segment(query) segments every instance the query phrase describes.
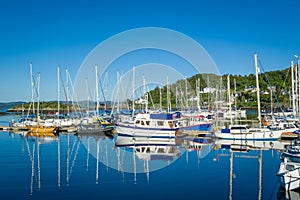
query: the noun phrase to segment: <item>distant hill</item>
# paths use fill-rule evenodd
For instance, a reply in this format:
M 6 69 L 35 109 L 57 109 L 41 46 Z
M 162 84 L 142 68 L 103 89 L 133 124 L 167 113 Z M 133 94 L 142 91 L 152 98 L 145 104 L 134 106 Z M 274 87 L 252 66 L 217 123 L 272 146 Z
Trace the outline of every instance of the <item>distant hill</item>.
M 24 103 L 24 104 L 28 102 L 23 102 L 19 101 L 17 102 L 12 102 L 4 103 L 0 103 L 0 112 L 5 112 L 9 109 L 16 106 Z
M 173 108 L 176 104 L 176 93 L 178 94 L 177 103 L 184 105 L 187 100 L 190 106 L 195 107 L 195 103 L 191 99 L 196 98 L 196 82 L 199 80 L 198 86 L 201 93 L 200 99 L 202 105 L 221 100 L 227 101 L 228 98 L 227 93 L 227 78 L 228 74 L 222 75 L 220 76 L 212 74 L 197 74 L 187 79 L 188 86 L 185 80 L 179 80 L 170 85 L 170 98 Z M 289 107 L 290 101 L 289 94 L 291 90 L 291 72 L 289 67 L 288 69 L 265 72 L 259 74 L 259 80 L 261 95 L 262 108 L 267 109 L 270 105 L 270 83 L 280 103 L 284 107 Z M 237 107 L 256 107 L 256 92 L 254 92 L 256 87 L 256 81 L 255 74 L 243 75 L 245 76 L 237 75 L 230 75 L 230 88 L 232 96 L 235 93 L 234 88 L 236 88 L 237 103 Z M 150 91 L 151 100 L 154 105 L 158 106 L 160 99 L 160 88 L 158 87 Z M 162 98 L 162 106 L 166 108 L 167 100 L 167 87 L 166 85 L 161 88 Z M 277 106 L 274 96 L 272 101 L 274 106 Z M 204 92 L 205 89 L 212 92 Z

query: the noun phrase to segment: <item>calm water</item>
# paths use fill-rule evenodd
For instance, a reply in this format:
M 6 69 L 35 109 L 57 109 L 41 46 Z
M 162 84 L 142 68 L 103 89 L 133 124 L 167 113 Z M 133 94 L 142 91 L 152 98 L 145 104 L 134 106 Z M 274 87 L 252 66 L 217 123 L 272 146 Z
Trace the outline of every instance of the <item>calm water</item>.
M 0 132 L 0 189 L 1 199 L 82 199 L 86 198 L 93 199 L 252 199 L 286 199 L 299 199 L 299 192 L 284 193 L 280 189 L 276 174 L 279 166 L 280 149 L 284 148 L 284 143 L 276 142 L 258 142 L 247 146 L 231 145 L 226 141 L 208 139 L 204 140 L 188 138 L 166 141 L 172 144 L 172 154 L 158 155 L 152 157 L 136 153 L 132 148 L 115 146 L 117 138 L 110 138 L 102 135 L 94 136 L 61 135 L 56 138 L 45 138 L 25 137 L 22 133 Z M 12 116 L 1 116 L 0 121 L 5 121 Z M 254 150 L 249 147 L 264 147 L 264 151 L 259 149 Z M 234 151 L 234 149 L 242 149 L 242 151 Z

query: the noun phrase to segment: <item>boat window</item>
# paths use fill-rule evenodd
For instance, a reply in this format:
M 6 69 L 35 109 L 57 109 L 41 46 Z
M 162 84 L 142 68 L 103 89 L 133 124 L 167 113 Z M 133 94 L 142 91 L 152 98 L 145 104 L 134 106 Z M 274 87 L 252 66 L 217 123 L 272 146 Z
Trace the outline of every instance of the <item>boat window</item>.
M 149 153 L 150 151 L 150 147 L 147 147 L 146 149 L 146 153 Z
M 149 127 L 150 124 L 150 121 L 146 121 L 146 123 Z
M 159 148 L 158 151 L 158 153 L 164 153 L 164 148 Z
M 144 121 L 141 121 L 141 125 L 145 125 Z
M 246 127 L 240 126 L 238 127 L 231 127 L 231 130 L 237 130 L 238 128 L 238 130 L 242 129 L 246 129 Z
M 140 124 L 140 120 L 136 120 L 136 124 Z
M 294 170 L 294 165 L 286 165 L 286 170 L 290 170 L 288 171 L 293 170 Z
M 157 125 L 159 126 L 163 126 L 164 125 L 164 121 L 157 121 Z
M 175 127 L 174 126 L 172 121 L 168 121 L 169 127 L 171 128 Z

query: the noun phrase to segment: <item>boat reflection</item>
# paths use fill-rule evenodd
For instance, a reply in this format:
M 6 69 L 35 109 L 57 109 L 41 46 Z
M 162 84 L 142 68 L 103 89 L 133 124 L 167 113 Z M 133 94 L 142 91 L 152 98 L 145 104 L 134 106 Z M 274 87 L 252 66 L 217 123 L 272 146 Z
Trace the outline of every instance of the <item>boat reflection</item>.
M 156 160 L 168 160 L 172 161 L 175 158 L 177 158 L 181 156 L 181 152 L 177 147 L 181 144 L 174 138 L 159 138 L 137 137 L 119 136 L 117 137 L 116 144 L 115 142 L 116 147 L 125 147 L 133 149 L 135 155 L 140 159 L 147 160 L 147 161 Z
M 186 137 L 185 139 L 184 137 L 184 148 L 187 150 L 186 155 L 186 161 L 188 162 L 189 157 L 189 153 L 194 152 L 198 153 L 197 154 L 198 162 L 198 166 L 200 163 L 200 159 L 201 159 L 207 156 L 212 150 L 215 144 L 213 138 L 211 137 L 193 137 L 195 138 L 190 137 Z
M 82 143 L 83 143 L 87 150 L 86 163 L 86 171 L 88 171 L 89 167 L 90 154 L 91 155 L 96 159 L 96 167 L 95 172 L 96 170 L 95 176 L 96 184 L 100 183 L 99 182 L 99 162 L 101 162 L 106 165 L 108 172 L 109 162 L 109 154 L 115 155 L 115 153 L 111 150 L 112 148 L 112 139 L 114 138 L 111 132 L 102 131 L 98 132 L 78 132 L 77 134 L 78 140 Z M 100 149 L 102 152 L 103 157 L 100 157 Z
M 31 162 L 31 168 L 30 189 L 30 193 L 28 194 L 32 195 L 35 187 L 39 190 L 40 190 L 42 186 L 41 181 L 41 155 L 42 147 L 44 144 L 46 145 L 52 142 L 58 142 L 59 144 L 59 137 L 54 135 L 55 134 L 47 135 L 42 135 L 31 132 L 20 132 L 21 136 L 24 136 L 23 139 L 25 141 L 25 145 L 28 153 L 29 158 Z
M 149 183 L 150 172 L 158 170 L 168 166 L 182 155 L 184 148 L 181 147 L 182 142 L 182 138 L 160 138 L 138 137 L 132 137 L 128 136 L 118 135 L 115 144 L 118 154 L 118 170 L 121 170 L 123 172 L 134 173 L 134 182 L 136 182 L 137 173 L 142 173 L 146 174 L 147 180 Z
M 215 145 L 214 149 L 216 150 L 220 149 L 222 153 L 217 156 L 216 160 L 220 159 L 220 157 L 229 157 L 229 167 L 230 171 L 229 176 L 229 199 L 232 199 L 233 195 L 233 179 L 236 178 L 236 174 L 234 172 L 234 163 L 239 161 L 239 159 L 251 159 L 258 160 L 258 190 L 257 199 L 262 199 L 262 179 L 263 173 L 262 169 L 263 163 L 263 151 L 274 150 L 283 151 L 289 143 L 288 141 L 275 141 L 253 140 L 249 141 L 245 140 L 237 140 L 215 139 Z M 226 149 L 230 152 L 226 154 L 222 151 Z
M 299 200 L 300 198 L 300 189 L 293 190 L 289 191 L 290 190 L 285 190 L 284 187 L 278 187 L 277 196 L 277 200 Z
M 289 143 L 289 141 L 279 141 L 259 140 L 234 140 L 220 139 L 216 139 L 215 142 L 216 147 L 214 148 L 225 148 L 230 149 L 233 151 L 241 151 L 260 150 L 267 150 L 271 149 L 280 150 L 284 150 Z

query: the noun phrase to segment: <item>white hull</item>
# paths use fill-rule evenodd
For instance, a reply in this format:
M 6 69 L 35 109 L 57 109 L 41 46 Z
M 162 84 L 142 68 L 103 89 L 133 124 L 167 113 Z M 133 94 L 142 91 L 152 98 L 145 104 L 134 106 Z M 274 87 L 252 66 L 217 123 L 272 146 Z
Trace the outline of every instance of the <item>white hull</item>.
M 286 189 L 284 190 L 293 190 L 299 188 L 300 188 L 300 164 L 298 163 L 283 161 L 280 165 L 279 170 L 277 175 L 279 176 L 281 185 Z
M 281 135 L 281 131 L 268 131 L 254 132 L 236 133 L 222 133 L 221 131 L 217 131 L 216 133 L 215 131 L 215 136 L 222 139 L 226 139 L 241 140 L 277 140 Z
M 117 127 L 117 132 L 122 135 L 128 136 L 141 137 L 161 137 L 174 138 L 177 134 L 179 131 L 178 127 L 177 129 L 157 128 L 141 128 L 128 125 L 129 126 L 119 124 Z

